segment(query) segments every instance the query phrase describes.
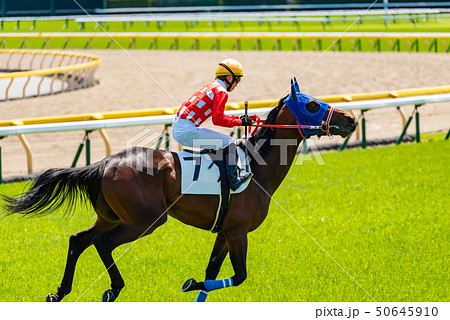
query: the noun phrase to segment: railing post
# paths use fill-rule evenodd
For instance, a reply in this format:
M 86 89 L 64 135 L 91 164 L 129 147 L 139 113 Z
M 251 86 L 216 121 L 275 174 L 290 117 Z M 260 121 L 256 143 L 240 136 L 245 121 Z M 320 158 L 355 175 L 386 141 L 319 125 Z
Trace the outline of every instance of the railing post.
M 366 136 L 366 132 L 365 119 L 364 112 L 368 110 L 361 110 L 361 114 L 362 118 L 361 122 L 362 132 L 362 141 L 361 145 L 363 149 L 365 149 L 367 145 Z
M 18 137 L 21 143 L 25 150 L 27 159 L 27 169 L 29 174 L 31 174 L 33 171 L 33 167 L 32 154 L 31 149 L 27 140 L 23 134 L 19 134 Z
M 406 122 L 405 126 L 404 126 L 401 135 L 400 133 L 400 137 L 398 137 L 396 145 L 397 144 L 403 143 L 402 142 L 404 135 L 405 137 L 406 131 L 407 130 L 408 130 L 409 125 L 411 122 L 413 115 L 411 115 Z
M 401 134 L 396 143 L 396 145 L 400 144 L 402 142 L 404 135 L 405 135 L 408 128 L 412 120 L 413 116 L 412 114 L 408 119 L 403 129 Z
M 111 154 L 111 146 L 110 141 L 104 129 L 99 129 L 98 132 L 100 133 L 101 137 L 102 138 L 105 145 L 106 157 L 110 156 Z
M 415 105 L 415 110 L 416 112 L 415 116 L 416 124 L 416 143 L 420 143 L 420 131 L 419 116 L 418 107 L 420 107 L 420 105 Z
M 170 139 L 169 130 L 168 128 L 172 125 L 165 125 L 165 132 L 166 130 L 165 137 L 165 143 L 166 143 L 165 145 L 167 152 L 170 148 Z
M 75 156 L 71 166 L 72 168 L 76 167 L 76 165 L 78 161 L 80 155 L 83 149 L 85 142 L 85 140 L 84 137 L 78 148 Z
M 77 152 L 71 166 L 72 168 L 76 166 L 77 163 L 82 151 L 84 146 L 86 145 L 86 167 L 88 164 L 89 166 L 91 162 L 90 145 L 90 141 L 89 134 L 93 131 L 91 130 L 87 130 L 86 132 L 85 130 L 85 135 L 77 150 Z
M 157 146 L 156 144 L 156 149 L 159 149 L 162 143 L 164 138 L 165 138 L 165 144 L 166 150 L 169 150 L 170 146 L 170 136 L 168 130 L 169 125 L 166 124 L 161 134 L 158 139 Z
M 345 139 L 341 146 L 340 146 L 338 150 L 340 151 L 344 150 L 347 145 L 350 138 L 352 134 L 351 132 Z
M 86 131 L 86 166 L 90 165 L 91 163 L 91 154 L 90 141 L 89 134 L 93 131 Z
M 159 149 L 163 139 L 163 135 L 159 135 L 161 136 L 158 138 L 158 141 L 155 149 Z
M 396 106 L 398 107 L 396 108 L 398 112 L 400 115 L 402 122 L 402 126 L 404 127 L 406 123 L 406 118 L 400 106 Z

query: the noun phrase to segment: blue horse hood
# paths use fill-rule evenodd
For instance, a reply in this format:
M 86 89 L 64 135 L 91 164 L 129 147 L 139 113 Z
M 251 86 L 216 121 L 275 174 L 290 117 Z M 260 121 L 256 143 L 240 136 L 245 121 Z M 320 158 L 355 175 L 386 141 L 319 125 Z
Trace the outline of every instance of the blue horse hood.
M 294 77 L 295 81 L 291 81 L 291 94 L 286 98 L 284 102 L 288 107 L 294 115 L 298 123 L 302 125 L 321 126 L 325 114 L 329 107 L 327 103 L 309 95 L 299 92 L 298 85 Z M 314 113 L 309 112 L 306 107 L 306 103 L 311 100 L 313 100 L 320 104 L 320 109 Z M 311 135 L 319 134 L 319 129 L 301 129 L 303 134 L 307 139 Z

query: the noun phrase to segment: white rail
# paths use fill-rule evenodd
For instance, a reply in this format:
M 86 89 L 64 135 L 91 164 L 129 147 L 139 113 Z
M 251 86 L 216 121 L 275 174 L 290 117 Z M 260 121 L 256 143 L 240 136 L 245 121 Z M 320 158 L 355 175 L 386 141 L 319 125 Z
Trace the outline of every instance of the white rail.
M 395 9 L 381 10 L 371 10 L 366 12 L 363 10 L 346 10 L 324 11 L 285 11 L 281 12 L 277 11 L 263 12 L 237 12 L 232 14 L 224 12 L 216 13 L 191 13 L 187 14 L 173 13 L 138 14 L 132 15 L 104 15 L 92 17 L 77 17 L 74 22 L 116 22 L 139 21 L 239 21 L 280 20 L 295 21 L 300 17 L 299 21 L 304 21 L 327 20 L 323 17 L 359 16 L 365 14 L 363 19 L 367 19 L 366 16 L 383 16 L 380 18 L 385 19 L 384 14 L 395 16 L 400 15 L 421 15 L 449 13 L 450 9 Z M 399 17 L 392 17 L 392 19 L 399 19 Z M 338 17 L 337 22 L 343 19 Z M 288 17 L 284 19 L 281 17 Z M 310 17 L 309 19 L 304 17 Z
M 101 129 L 122 127 L 150 125 L 171 124 L 173 120 L 173 115 L 155 116 L 117 119 L 107 120 L 94 120 L 49 124 L 23 125 L 11 127 L 4 127 L 0 128 L 0 136 L 18 135 L 22 134 L 41 133 L 84 130 L 88 131 Z M 434 95 L 428 95 L 390 99 L 383 99 L 362 101 L 339 103 L 333 103 L 334 106 L 343 110 L 365 110 L 410 105 L 422 105 L 428 103 L 438 103 L 450 101 L 450 94 L 438 94 Z M 273 108 L 260 108 L 256 109 L 251 109 L 251 113 L 262 115 L 266 114 Z M 238 110 L 234 111 L 227 111 L 226 114 L 239 115 L 243 115 L 245 110 Z

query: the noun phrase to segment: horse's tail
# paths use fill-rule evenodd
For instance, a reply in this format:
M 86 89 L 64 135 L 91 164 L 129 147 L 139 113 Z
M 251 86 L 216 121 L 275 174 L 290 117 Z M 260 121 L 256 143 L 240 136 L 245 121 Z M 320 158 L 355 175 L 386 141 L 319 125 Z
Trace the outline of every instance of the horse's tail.
M 101 180 L 107 160 L 103 160 L 85 167 L 79 168 L 55 168 L 47 170 L 36 178 L 32 183 L 32 187 L 27 191 L 21 194 L 11 197 L 3 195 L 3 199 L 7 204 L 3 206 L 8 215 L 14 214 L 33 215 L 43 215 L 48 214 L 56 210 L 66 203 L 65 213 L 73 213 L 77 200 L 80 199 L 86 203 L 88 199 L 94 205 L 97 198 L 101 190 Z

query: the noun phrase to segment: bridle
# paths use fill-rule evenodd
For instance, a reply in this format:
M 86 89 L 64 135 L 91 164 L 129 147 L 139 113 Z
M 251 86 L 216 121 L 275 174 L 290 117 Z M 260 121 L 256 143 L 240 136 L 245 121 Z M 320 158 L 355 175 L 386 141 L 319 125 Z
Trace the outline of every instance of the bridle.
M 326 121 L 323 121 L 322 119 L 322 127 L 324 126 L 325 126 L 325 130 L 323 130 L 323 128 L 320 129 L 325 132 L 326 132 L 327 136 L 331 139 L 332 139 L 332 136 L 330 130 L 330 124 L 332 116 L 334 112 L 335 108 L 334 106 L 330 106 L 330 110 L 327 117 Z
M 320 130 L 326 133 L 331 140 L 333 137 L 329 129 L 333 127 L 330 123 L 333 114 L 336 107 L 330 106 L 330 110 L 325 121 L 323 119 L 321 125 L 302 125 L 297 120 L 297 125 L 275 124 L 262 124 L 263 120 L 261 120 L 258 115 L 256 124 L 249 126 L 251 127 L 255 127 L 251 134 L 253 136 L 258 127 L 277 128 L 294 128 L 298 129 L 298 131 L 302 139 L 306 139 L 310 137 L 310 135 L 304 134 L 302 131 L 302 129 Z

